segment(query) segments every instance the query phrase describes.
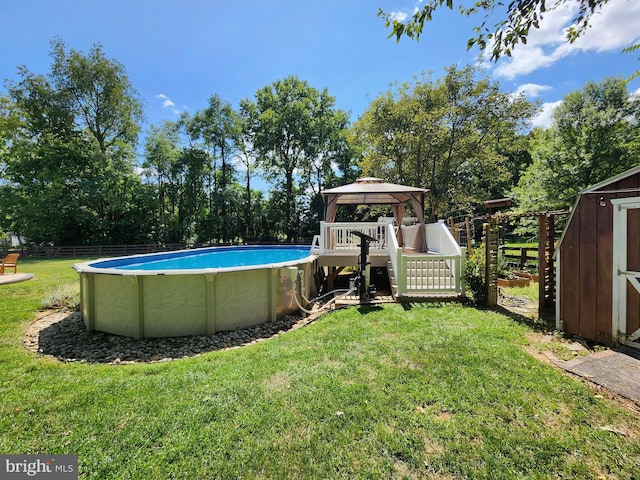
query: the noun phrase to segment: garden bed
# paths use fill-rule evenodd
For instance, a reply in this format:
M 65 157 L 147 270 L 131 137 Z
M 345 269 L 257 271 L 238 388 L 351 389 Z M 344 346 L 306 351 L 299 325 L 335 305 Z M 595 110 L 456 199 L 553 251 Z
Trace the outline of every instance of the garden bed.
M 523 287 L 528 286 L 531 280 L 529 278 L 515 277 L 510 278 L 498 278 L 498 287 Z

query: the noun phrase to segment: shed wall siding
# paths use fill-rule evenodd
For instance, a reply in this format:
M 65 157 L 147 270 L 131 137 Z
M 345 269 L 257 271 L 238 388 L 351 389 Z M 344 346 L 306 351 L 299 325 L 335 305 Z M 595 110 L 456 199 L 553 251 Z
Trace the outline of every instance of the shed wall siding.
M 605 193 L 616 190 L 640 187 L 640 174 L 636 174 L 601 188 L 601 195 L 595 192 L 582 195 L 566 229 L 561 246 L 560 265 L 560 309 L 559 316 L 566 332 L 609 345 L 614 342 L 612 326 L 613 244 L 613 208 L 610 199 L 640 196 L 640 192 Z M 640 211 L 629 212 L 628 248 L 629 268 L 637 267 L 640 272 Z M 632 323 L 630 327 L 640 328 L 640 296 L 628 290 L 628 294 L 633 300 L 629 301 L 627 314 Z M 605 206 L 600 205 L 601 196 L 605 202 Z
M 606 207 L 599 207 L 599 195 L 593 195 L 598 206 L 597 217 L 598 222 L 597 237 L 597 248 L 596 259 L 597 267 L 596 290 L 597 301 L 596 318 L 596 335 L 593 340 L 605 344 L 611 344 L 613 341 L 612 330 L 612 293 L 613 271 L 613 208 L 608 199 L 614 196 L 609 196 L 605 199 Z
M 598 251 L 597 236 L 597 219 L 599 204 L 595 201 L 599 199 L 592 196 L 584 196 L 580 202 L 579 256 L 579 269 L 577 273 L 579 284 L 580 299 L 579 304 L 579 334 L 586 338 L 596 338 L 597 288 L 597 255 Z
M 580 261 L 580 216 L 581 202 L 575 208 L 579 211 L 574 212 L 571 222 L 567 229 L 561 246 L 560 265 L 561 278 L 560 295 L 561 295 L 560 304 L 561 311 L 560 318 L 564 325 L 564 330 L 570 334 L 580 334 L 580 271 L 579 273 Z

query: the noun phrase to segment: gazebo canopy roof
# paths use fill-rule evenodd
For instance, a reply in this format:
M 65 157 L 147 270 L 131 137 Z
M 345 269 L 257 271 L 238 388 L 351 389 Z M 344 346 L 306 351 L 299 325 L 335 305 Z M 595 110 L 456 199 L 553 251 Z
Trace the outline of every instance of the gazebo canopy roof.
M 364 204 L 400 204 L 412 200 L 412 198 L 421 197 L 430 190 L 420 188 L 388 183 L 378 178 L 367 177 L 359 179 L 354 183 L 322 191 L 321 193 L 326 203 L 328 197 L 337 197 L 337 204 L 343 205 Z

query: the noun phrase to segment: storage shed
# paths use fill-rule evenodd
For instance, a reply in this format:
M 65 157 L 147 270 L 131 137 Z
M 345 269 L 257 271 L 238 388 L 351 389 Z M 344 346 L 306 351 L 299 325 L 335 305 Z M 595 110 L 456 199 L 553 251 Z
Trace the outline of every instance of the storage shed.
M 557 288 L 556 324 L 559 330 L 607 345 L 624 344 L 640 349 L 640 165 L 580 192 L 558 245 L 556 262 Z

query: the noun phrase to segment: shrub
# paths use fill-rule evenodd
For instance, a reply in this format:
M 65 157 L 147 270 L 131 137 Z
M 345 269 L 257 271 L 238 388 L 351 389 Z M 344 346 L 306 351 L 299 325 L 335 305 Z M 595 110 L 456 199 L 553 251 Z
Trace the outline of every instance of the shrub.
M 42 301 L 42 309 L 60 309 L 75 310 L 79 308 L 80 299 L 79 284 L 77 283 L 68 283 L 63 285 L 58 286 L 49 293 Z
M 467 259 L 463 276 L 464 281 L 466 286 L 471 293 L 475 303 L 478 305 L 487 305 L 487 292 L 485 274 L 485 255 L 484 248 L 475 248 L 473 253 Z

